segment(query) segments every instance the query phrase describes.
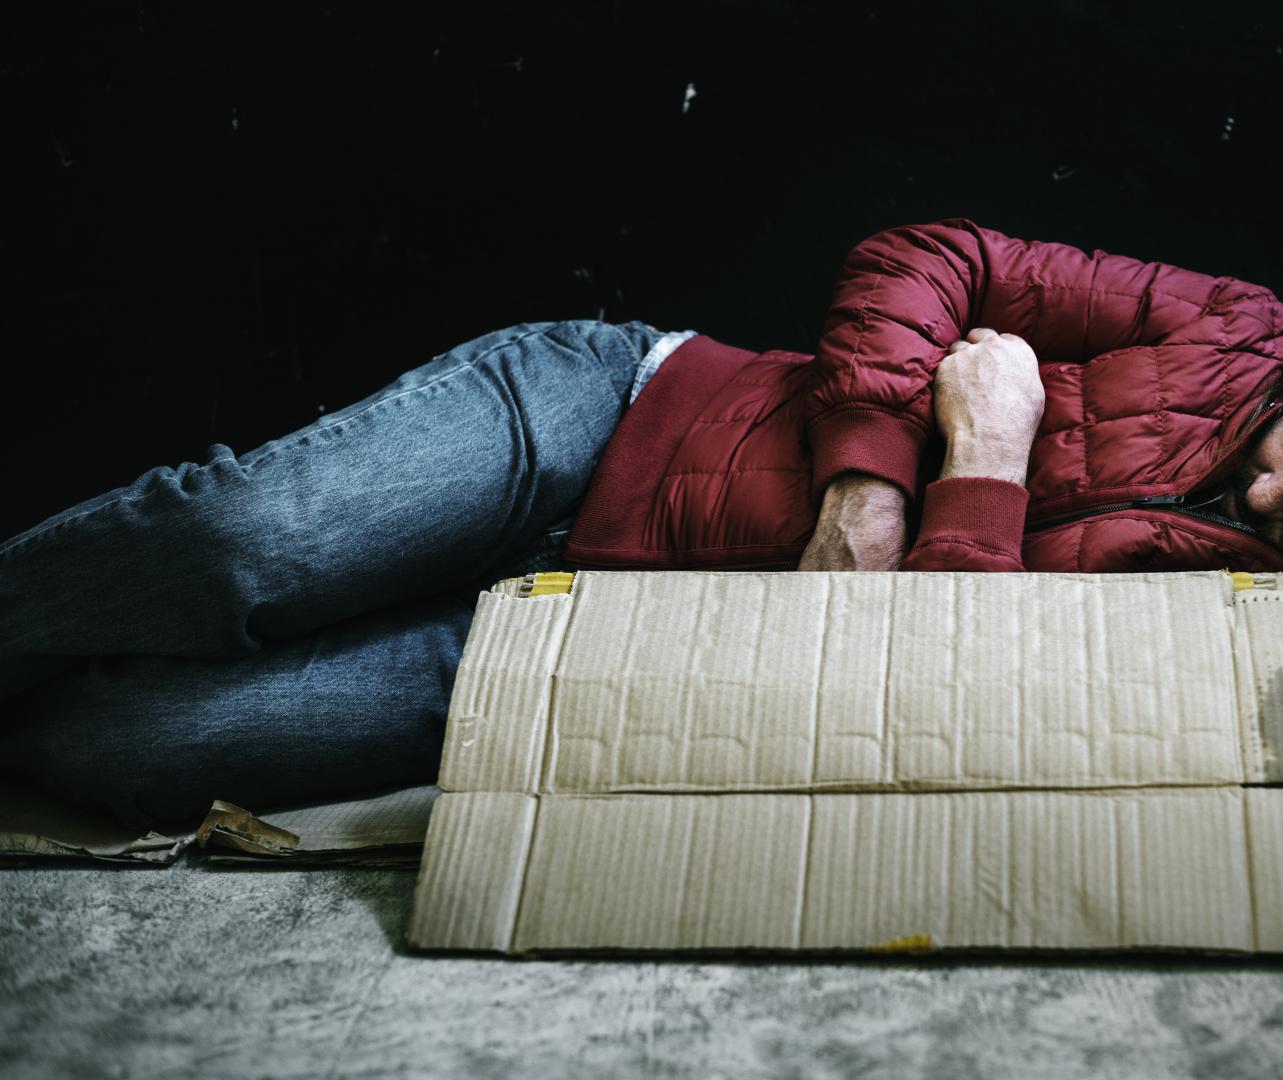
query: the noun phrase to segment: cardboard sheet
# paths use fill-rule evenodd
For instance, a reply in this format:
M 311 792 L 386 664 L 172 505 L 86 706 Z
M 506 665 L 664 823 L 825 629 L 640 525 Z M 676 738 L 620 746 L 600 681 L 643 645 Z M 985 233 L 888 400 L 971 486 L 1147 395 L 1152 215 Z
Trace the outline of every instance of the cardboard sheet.
M 569 949 L 1168 948 L 1251 952 L 1283 948 L 1283 790 L 1255 787 L 1283 776 L 1283 595 L 1274 576 L 1213 573 L 1126 575 L 583 573 L 562 594 L 483 593 L 452 699 L 438 802 L 426 843 L 410 940 L 420 947 L 535 952 Z

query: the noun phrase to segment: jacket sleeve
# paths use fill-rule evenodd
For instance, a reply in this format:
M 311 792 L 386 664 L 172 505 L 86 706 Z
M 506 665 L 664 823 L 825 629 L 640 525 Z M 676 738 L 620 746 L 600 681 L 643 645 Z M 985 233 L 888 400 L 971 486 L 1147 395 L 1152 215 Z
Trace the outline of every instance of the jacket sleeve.
M 933 571 L 1019 571 L 1023 569 L 1021 549 L 1028 495 L 1025 487 L 1005 481 L 985 478 L 955 478 L 937 481 L 927 486 L 924 500 L 922 522 L 914 545 L 901 564 L 900 570 Z
M 979 325 L 1022 336 L 1042 362 L 1084 362 L 1106 351 L 1173 340 L 1224 342 L 1224 324 L 1216 315 L 1268 292 L 1245 283 L 1096 251 L 1091 254 L 1064 244 L 1018 240 L 959 218 L 931 224 L 899 227 L 878 234 L 854 248 L 843 263 L 810 374 L 805 420 L 813 458 L 812 493 L 817 502 L 834 476 L 847 470 L 882 477 L 914 496 L 922 449 L 935 428 L 930 384 L 949 345 Z

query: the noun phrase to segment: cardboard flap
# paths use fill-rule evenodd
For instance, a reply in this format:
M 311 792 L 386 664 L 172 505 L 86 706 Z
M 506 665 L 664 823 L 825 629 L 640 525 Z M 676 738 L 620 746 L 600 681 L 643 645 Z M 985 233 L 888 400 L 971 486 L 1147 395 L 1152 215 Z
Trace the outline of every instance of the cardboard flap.
M 537 797 L 508 793 L 444 794 L 437 800 L 428 827 L 408 938 L 424 948 L 507 951 L 512 942 L 538 803 Z M 430 845 L 432 857 L 425 852 Z
M 448 712 L 446 745 L 437 782 L 443 790 L 490 790 L 533 791 L 537 789 L 547 732 L 552 681 L 571 609 L 570 595 L 551 595 L 529 598 L 486 592 L 480 594 L 472 626 L 460 660 Z
M 1173 575 L 705 573 L 581 572 L 569 594 L 528 598 L 483 594 L 452 702 L 442 770 L 442 788 L 560 793 L 972 789 L 1239 783 L 1245 778 L 1236 695 L 1244 680 L 1234 658 L 1236 604 L 1230 577 L 1218 572 Z
M 1278 576 L 1257 574 L 1252 585 L 1241 585 L 1235 596 L 1234 650 L 1245 777 L 1250 782 L 1283 782 L 1283 592 L 1279 588 Z

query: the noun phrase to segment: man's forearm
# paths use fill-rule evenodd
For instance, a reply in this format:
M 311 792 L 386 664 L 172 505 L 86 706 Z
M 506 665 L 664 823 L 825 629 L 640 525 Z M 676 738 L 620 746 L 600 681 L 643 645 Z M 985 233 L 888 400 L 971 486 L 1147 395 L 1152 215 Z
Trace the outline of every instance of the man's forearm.
M 799 564 L 799 570 L 895 570 L 904 554 L 906 498 L 899 487 L 877 477 L 846 472 L 835 477 L 825 490 L 815 532 Z

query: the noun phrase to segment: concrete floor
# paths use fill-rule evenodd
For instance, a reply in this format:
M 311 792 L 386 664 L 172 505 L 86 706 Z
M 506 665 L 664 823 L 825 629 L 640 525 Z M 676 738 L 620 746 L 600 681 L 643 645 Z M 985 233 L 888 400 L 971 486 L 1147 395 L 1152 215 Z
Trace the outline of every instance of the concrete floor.
M 863 961 L 842 963 L 534 962 L 406 955 L 401 941 L 415 881 L 412 871 L 333 870 L 291 871 L 218 870 L 184 861 L 168 870 L 57 868 L 29 862 L 0 869 L 0 1077 L 301 1077 L 603 1077 L 942 1077 L 1277 1077 L 1283 1069 L 1283 965 L 1143 959 L 1135 962 Z

